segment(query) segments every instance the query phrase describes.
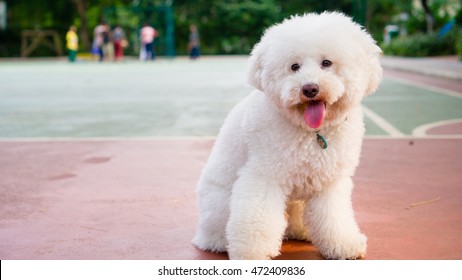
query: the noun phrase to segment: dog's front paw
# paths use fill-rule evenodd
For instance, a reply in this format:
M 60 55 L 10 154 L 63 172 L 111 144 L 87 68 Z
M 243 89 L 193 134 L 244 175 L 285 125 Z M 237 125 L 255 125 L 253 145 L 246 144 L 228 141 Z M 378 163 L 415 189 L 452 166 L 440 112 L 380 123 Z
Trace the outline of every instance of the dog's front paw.
M 262 240 L 255 240 L 251 241 L 249 239 L 242 242 L 233 242 L 231 241 L 228 247 L 228 255 L 231 260 L 267 260 L 277 256 L 280 254 L 280 250 L 281 242 L 265 242 Z
M 193 244 L 200 249 L 207 251 L 218 252 L 225 252 L 227 244 L 226 239 L 224 235 L 216 234 L 206 234 L 203 232 L 198 232 L 192 241 Z
M 267 253 L 260 251 L 260 252 L 253 250 L 235 250 L 232 249 L 228 250 L 229 259 L 232 260 L 268 260 L 279 255 L 280 254 L 279 250 L 268 253 Z
M 247 252 L 228 252 L 229 259 L 232 260 L 269 260 L 270 258 L 268 256 L 260 254 L 254 254 Z
M 320 246 L 318 246 L 320 252 L 325 258 L 330 259 L 339 259 L 343 260 L 348 259 L 360 259 L 365 257 L 367 244 L 367 238 L 363 233 L 359 233 L 355 235 L 345 236 L 345 238 L 341 239 L 324 240 Z

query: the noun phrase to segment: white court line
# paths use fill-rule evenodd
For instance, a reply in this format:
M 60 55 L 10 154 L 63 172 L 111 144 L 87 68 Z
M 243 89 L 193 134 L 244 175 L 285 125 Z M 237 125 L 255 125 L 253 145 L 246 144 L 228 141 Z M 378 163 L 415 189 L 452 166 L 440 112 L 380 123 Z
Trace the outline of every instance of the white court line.
M 447 96 L 459 98 L 462 98 L 462 93 L 460 92 L 450 90 L 426 84 L 399 78 L 394 77 L 386 76 L 386 79 L 394 80 L 396 82 L 413 86 L 432 91 L 436 93 L 442 94 Z
M 430 129 L 435 127 L 452 124 L 458 123 L 462 123 L 462 119 L 454 119 L 450 120 L 447 120 L 439 121 L 431 123 L 425 124 L 415 128 L 412 133 L 413 136 L 420 137 L 425 137 L 429 136 L 426 132 Z M 451 135 L 446 135 L 449 136 L 453 136 Z
M 454 119 L 450 120 L 445 120 L 421 125 L 415 128 L 412 132 L 412 137 L 424 138 L 439 139 L 462 139 L 462 135 L 427 135 L 425 132 L 434 127 L 461 122 L 462 122 L 462 119 Z M 442 88 L 414 81 L 412 81 L 391 76 L 386 76 L 386 79 L 389 79 L 399 83 L 421 88 L 427 90 L 429 90 L 435 93 L 457 98 L 462 98 L 462 93 L 455 91 Z
M 362 105 L 363 111 L 365 115 L 386 132 L 392 137 L 397 138 L 402 138 L 406 136 L 405 134 L 392 125 L 382 117 L 380 116 L 364 105 Z

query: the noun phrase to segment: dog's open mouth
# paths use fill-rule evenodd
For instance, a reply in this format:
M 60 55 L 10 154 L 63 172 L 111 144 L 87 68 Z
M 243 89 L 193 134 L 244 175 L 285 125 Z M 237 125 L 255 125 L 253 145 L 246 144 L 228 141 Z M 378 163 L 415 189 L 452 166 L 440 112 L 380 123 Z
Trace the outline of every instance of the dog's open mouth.
M 314 128 L 319 128 L 322 124 L 325 115 L 326 107 L 326 106 L 325 102 L 318 100 L 315 100 L 307 102 L 304 112 L 304 118 L 309 127 Z

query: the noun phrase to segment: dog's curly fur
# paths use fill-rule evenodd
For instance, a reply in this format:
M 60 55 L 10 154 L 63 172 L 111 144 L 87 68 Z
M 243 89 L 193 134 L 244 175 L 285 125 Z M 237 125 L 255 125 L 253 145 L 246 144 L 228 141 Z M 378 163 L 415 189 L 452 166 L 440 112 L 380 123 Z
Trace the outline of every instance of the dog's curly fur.
M 348 17 L 337 12 L 326 12 L 321 14 L 308 14 L 292 17 L 268 29 L 254 48 L 250 57 L 249 82 L 257 89 L 232 110 L 221 129 L 209 159 L 202 173 L 198 186 L 200 216 L 198 228 L 193 243 L 201 249 L 219 252 L 228 251 L 230 259 L 267 259 L 278 255 L 283 238 L 292 238 L 311 241 L 327 259 L 347 259 L 356 258 L 366 253 L 366 236 L 362 234 L 355 220 L 351 199 L 353 186 L 352 177 L 359 161 L 364 129 L 361 100 L 376 90 L 382 78 L 382 69 L 379 62 L 380 49 L 368 33 Z M 304 117 L 304 112 L 312 101 L 323 102 L 325 110 L 319 127 L 310 126 Z M 315 97 L 304 95 L 304 85 L 314 85 L 318 87 Z M 318 132 L 324 136 L 329 145 L 327 149 L 322 149 L 316 139 Z

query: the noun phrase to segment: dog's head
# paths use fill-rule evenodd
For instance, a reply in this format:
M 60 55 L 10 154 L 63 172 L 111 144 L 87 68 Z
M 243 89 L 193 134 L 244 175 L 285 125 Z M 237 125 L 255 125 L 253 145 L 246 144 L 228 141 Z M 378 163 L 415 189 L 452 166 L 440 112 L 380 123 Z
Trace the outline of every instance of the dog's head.
M 382 69 L 379 61 L 380 49 L 368 33 L 348 17 L 340 13 L 328 12 L 320 14 L 306 14 L 302 16 L 294 16 L 266 30 L 259 43 L 255 45 L 250 58 L 249 83 L 267 95 L 294 122 L 298 125 L 315 129 L 334 124 L 344 120 L 349 109 L 359 104 L 363 97 L 374 92 L 377 88 L 382 78 Z

